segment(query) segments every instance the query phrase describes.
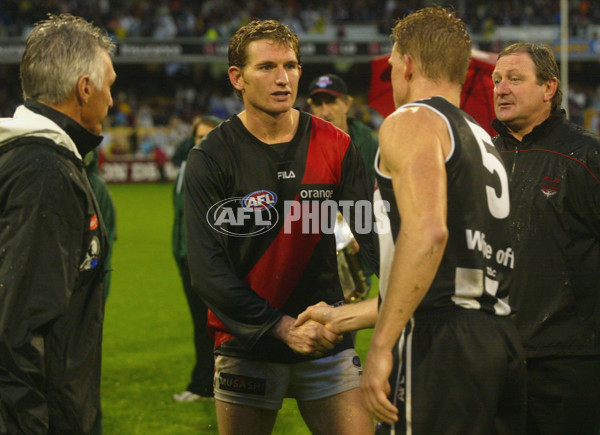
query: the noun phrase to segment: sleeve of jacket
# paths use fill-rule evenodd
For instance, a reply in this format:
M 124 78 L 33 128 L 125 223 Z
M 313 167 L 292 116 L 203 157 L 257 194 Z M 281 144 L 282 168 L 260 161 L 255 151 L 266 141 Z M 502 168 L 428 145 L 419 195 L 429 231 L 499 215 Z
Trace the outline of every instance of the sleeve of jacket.
M 577 198 L 577 208 L 582 214 L 582 219 L 586 220 L 589 232 L 594 236 L 596 240 L 600 240 L 600 141 L 599 137 L 586 133 L 586 137 L 588 148 L 585 159 L 586 164 L 585 168 L 579 167 L 577 185 L 583 187 L 578 189 L 572 189 Z M 584 140 L 583 138 L 578 140 Z
M 590 177 L 588 177 L 588 183 L 590 184 L 590 188 L 586 190 L 589 195 L 588 201 L 592 212 L 590 215 L 593 216 L 591 225 L 593 229 L 596 239 L 600 241 L 600 139 L 596 138 L 595 152 L 590 152 L 589 162 L 590 170 Z
M 213 159 L 200 149 L 193 149 L 189 155 L 186 168 L 184 185 L 185 191 L 184 211 L 188 257 L 193 288 L 205 302 L 208 307 L 227 328 L 229 332 L 238 338 L 246 347 L 251 348 L 281 317 L 282 313 L 269 305 L 268 301 L 257 294 L 236 275 L 234 266 L 228 253 L 228 236 L 213 229 L 207 221 L 207 214 L 211 206 L 229 197 L 227 176 Z
M 361 249 L 365 251 L 368 259 L 377 276 L 379 276 L 379 258 L 378 237 L 375 231 L 375 217 L 373 209 L 373 198 L 374 188 L 371 178 L 367 175 L 366 166 L 359 150 L 351 143 L 347 150 L 342 163 L 342 180 L 338 193 L 341 207 L 344 218 L 348 221 L 354 235 Z
M 31 162 L 15 168 L 14 175 L 3 188 L 2 211 L 0 227 L 0 419 L 4 418 L 9 433 L 46 433 L 50 425 L 48 397 L 50 390 L 54 398 L 66 404 L 75 399 L 71 393 L 62 391 L 60 386 L 53 383 L 52 364 L 47 358 L 52 352 L 48 345 L 50 335 L 62 332 L 53 330 L 53 324 L 65 312 L 76 281 L 81 256 L 84 213 L 78 193 L 59 158 L 28 158 Z

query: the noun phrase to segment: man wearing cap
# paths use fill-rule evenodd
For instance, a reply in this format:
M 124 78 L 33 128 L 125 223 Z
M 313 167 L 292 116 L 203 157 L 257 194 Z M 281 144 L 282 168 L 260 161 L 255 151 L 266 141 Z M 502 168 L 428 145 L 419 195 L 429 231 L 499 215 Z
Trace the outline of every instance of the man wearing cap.
M 370 128 L 358 120 L 347 115 L 354 99 L 348 93 L 347 85 L 342 78 L 334 74 L 326 74 L 316 78 L 310 83 L 308 101 L 314 114 L 319 117 L 331 123 L 350 135 L 352 141 L 359 150 L 366 165 L 367 173 L 373 182 L 375 181 L 375 170 L 374 163 L 378 145 L 378 139 Z M 366 290 L 362 297 L 368 296 L 371 283 L 371 277 L 374 271 L 365 255 L 359 252 L 358 257 L 360 266 L 366 279 Z M 357 243 L 353 243 L 353 249 L 359 250 Z
M 333 74 L 326 74 L 316 78 L 310 83 L 308 101 L 314 114 L 319 117 L 331 123 L 350 135 L 352 141 L 359 150 L 367 167 L 368 174 L 374 182 L 375 176 L 374 161 L 378 146 L 378 140 L 371 129 L 359 120 L 348 116 L 348 112 L 354 99 L 349 95 L 346 84 L 342 78 Z

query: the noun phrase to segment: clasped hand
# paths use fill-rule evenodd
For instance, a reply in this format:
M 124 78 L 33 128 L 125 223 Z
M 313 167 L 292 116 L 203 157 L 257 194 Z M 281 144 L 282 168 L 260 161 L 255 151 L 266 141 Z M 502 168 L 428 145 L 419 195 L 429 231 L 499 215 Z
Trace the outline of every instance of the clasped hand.
M 342 340 L 343 333 L 336 329 L 331 322 L 331 311 L 333 307 L 323 302 L 321 302 L 316 305 L 310 306 L 302 313 L 298 317 L 292 327 L 293 331 L 297 332 L 299 336 L 304 337 L 305 341 L 301 339 L 299 348 L 295 348 L 290 345 L 296 352 L 320 356 L 333 348 L 338 343 Z
M 322 302 L 317 305 L 309 307 L 305 312 L 301 313 L 297 320 L 285 314 L 275 327 L 273 331 L 275 335 L 285 342 L 295 352 L 305 355 L 321 356 L 334 348 L 342 339 L 342 334 L 338 331 L 334 330 L 332 326 L 318 308 L 328 309 L 334 309 L 326 304 Z

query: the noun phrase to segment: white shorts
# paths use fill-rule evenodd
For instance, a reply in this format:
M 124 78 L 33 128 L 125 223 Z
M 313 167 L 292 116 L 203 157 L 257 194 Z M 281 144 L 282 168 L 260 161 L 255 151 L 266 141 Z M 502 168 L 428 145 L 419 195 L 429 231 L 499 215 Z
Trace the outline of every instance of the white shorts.
M 359 387 L 362 370 L 360 359 L 354 349 L 348 349 L 334 355 L 310 361 L 288 364 L 255 361 L 225 356 L 217 356 L 215 363 L 214 391 L 215 399 L 229 403 L 273 410 L 280 410 L 285 396 L 300 401 L 316 400 L 332 396 Z

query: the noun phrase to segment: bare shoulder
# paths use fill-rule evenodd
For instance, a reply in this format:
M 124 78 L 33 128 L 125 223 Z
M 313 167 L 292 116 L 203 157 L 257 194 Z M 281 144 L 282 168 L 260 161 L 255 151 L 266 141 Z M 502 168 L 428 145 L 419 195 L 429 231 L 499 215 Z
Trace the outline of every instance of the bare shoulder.
M 391 153 L 395 154 L 399 152 L 403 153 L 418 149 L 433 147 L 439 147 L 445 141 L 448 136 L 448 131 L 447 126 L 444 120 L 440 115 L 426 107 L 420 106 L 411 106 L 400 108 L 386 118 L 380 127 L 379 136 L 382 157 Z

